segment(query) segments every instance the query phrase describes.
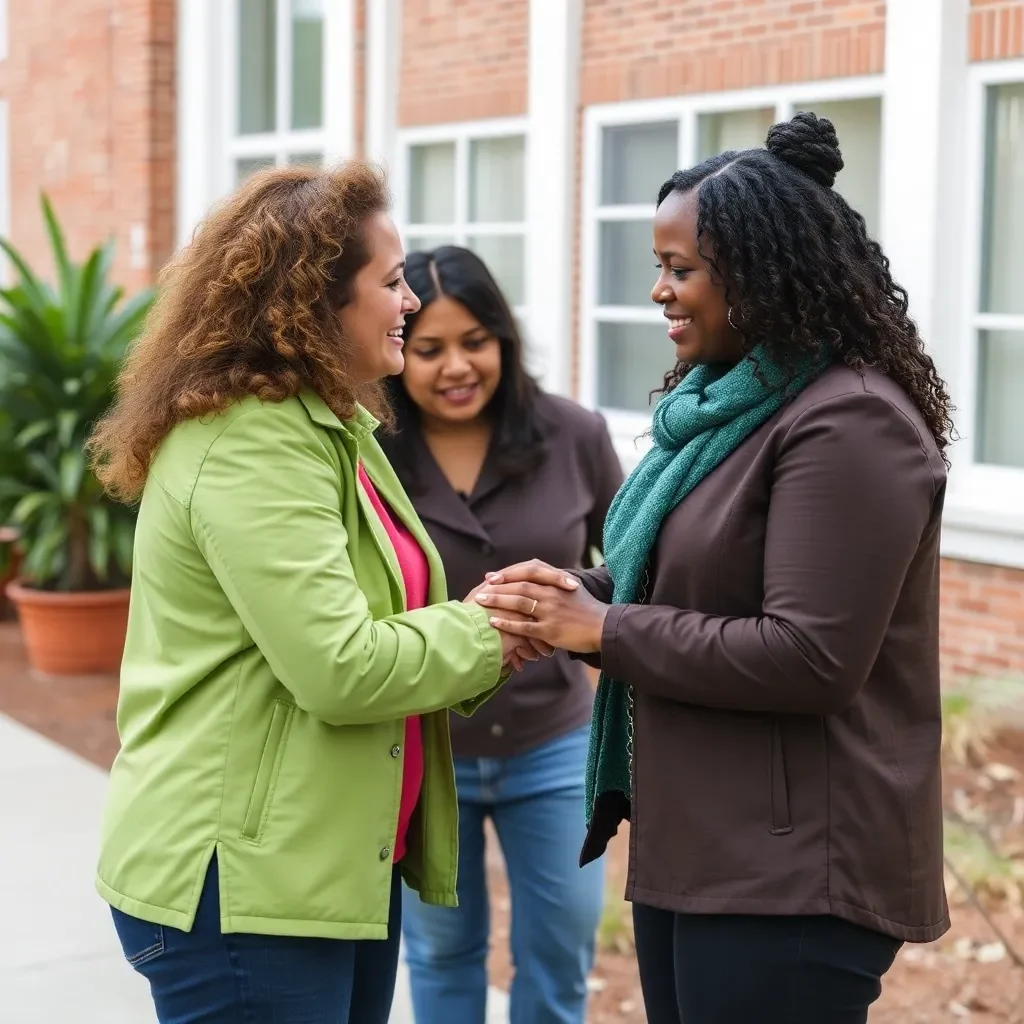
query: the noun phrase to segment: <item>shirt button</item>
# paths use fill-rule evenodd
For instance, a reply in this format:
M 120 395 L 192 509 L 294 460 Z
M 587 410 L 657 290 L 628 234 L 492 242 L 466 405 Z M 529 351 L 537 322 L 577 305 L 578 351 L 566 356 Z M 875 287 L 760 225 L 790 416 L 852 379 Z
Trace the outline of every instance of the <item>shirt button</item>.
M 391 850 L 389 846 L 386 846 L 381 849 L 379 857 L 381 861 L 385 861 L 389 858 L 391 854 Z
M 504 730 L 502 725 L 496 723 L 491 726 L 491 732 L 492 736 L 499 738 L 503 736 Z
M 398 758 L 401 750 L 400 745 L 396 744 L 391 749 L 390 753 L 392 758 Z
M 484 542 L 481 546 L 481 550 L 483 554 L 488 555 L 493 555 L 495 552 L 495 548 L 492 544 Z

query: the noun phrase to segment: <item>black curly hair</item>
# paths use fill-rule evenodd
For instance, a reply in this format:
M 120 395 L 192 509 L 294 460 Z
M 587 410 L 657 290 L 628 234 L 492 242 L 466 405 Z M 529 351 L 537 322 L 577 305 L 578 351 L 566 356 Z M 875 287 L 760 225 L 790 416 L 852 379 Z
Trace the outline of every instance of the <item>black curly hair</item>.
M 713 278 L 721 283 L 747 352 L 759 344 L 770 359 L 794 377 L 801 367 L 827 357 L 858 370 L 873 366 L 901 385 L 921 412 L 943 456 L 954 435 L 950 395 L 908 314 L 907 292 L 892 279 L 888 260 L 878 243 L 868 236 L 865 221 L 831 186 L 844 164 L 832 122 L 805 112 L 770 128 L 765 149 L 726 152 L 675 174 L 659 189 L 658 206 L 672 193 L 696 193 L 698 250 Z M 666 375 L 662 391 L 671 391 L 691 368 L 680 362 Z

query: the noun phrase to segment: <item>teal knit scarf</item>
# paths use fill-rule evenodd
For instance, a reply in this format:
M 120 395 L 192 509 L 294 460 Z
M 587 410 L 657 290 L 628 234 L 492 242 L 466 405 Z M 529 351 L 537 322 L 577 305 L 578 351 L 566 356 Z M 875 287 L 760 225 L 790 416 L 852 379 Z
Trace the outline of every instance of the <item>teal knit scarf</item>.
M 657 404 L 653 418 L 653 445 L 619 490 L 609 510 L 604 533 L 604 556 L 614 584 L 613 604 L 636 603 L 643 574 L 662 523 L 668 513 L 750 435 L 814 377 L 810 370 L 787 381 L 784 374 L 757 349 L 731 370 L 698 365 Z M 586 813 L 589 826 L 597 797 L 608 791 L 618 791 L 630 798 L 630 765 L 627 751 L 628 697 L 626 686 L 602 674 L 598 685 L 593 713 L 586 777 Z

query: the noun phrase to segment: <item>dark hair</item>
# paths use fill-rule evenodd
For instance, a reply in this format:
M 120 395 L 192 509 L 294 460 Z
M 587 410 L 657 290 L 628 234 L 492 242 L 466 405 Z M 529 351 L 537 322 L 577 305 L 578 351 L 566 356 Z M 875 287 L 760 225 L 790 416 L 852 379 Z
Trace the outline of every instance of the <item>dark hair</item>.
M 422 303 L 419 313 L 405 315 L 405 339 L 413 337 L 419 316 L 437 299 L 445 295 L 461 304 L 500 344 L 501 378 L 486 411 L 494 425 L 493 449 L 501 472 L 509 477 L 522 476 L 534 469 L 543 457 L 544 445 L 537 405 L 540 390 L 525 368 L 524 345 L 510 307 L 488 268 L 471 250 L 456 246 L 442 246 L 432 251 L 408 253 L 404 278 Z M 402 442 L 402 435 L 420 430 L 419 412 L 399 377 L 392 377 L 386 381 L 394 422 L 392 427 L 380 440 L 405 487 L 412 492 L 421 488 L 410 447 Z
M 658 206 L 672 193 L 696 193 L 698 250 L 714 279 L 723 284 L 733 323 L 743 336 L 748 351 L 760 344 L 768 357 L 794 376 L 801 365 L 827 357 L 856 369 L 875 367 L 903 387 L 921 413 L 944 458 L 953 433 L 949 393 L 908 314 L 907 292 L 891 277 L 888 260 L 878 243 L 868 236 L 865 221 L 832 187 L 843 162 L 835 129 L 829 120 L 800 112 L 790 121 L 771 127 L 765 149 L 726 152 L 673 175 L 659 190 Z M 679 363 L 665 378 L 662 391 L 671 391 L 691 368 Z

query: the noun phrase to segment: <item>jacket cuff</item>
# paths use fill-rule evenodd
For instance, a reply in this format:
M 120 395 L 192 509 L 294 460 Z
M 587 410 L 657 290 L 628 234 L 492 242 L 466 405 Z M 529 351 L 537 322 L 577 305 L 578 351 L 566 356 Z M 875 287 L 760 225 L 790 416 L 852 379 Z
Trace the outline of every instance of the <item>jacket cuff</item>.
M 600 654 L 602 669 L 607 676 L 625 682 L 627 675 L 628 666 L 624 663 L 623 654 L 619 640 L 620 620 L 630 606 L 626 604 L 619 604 L 610 606 L 604 621 L 602 633 L 602 644 Z

